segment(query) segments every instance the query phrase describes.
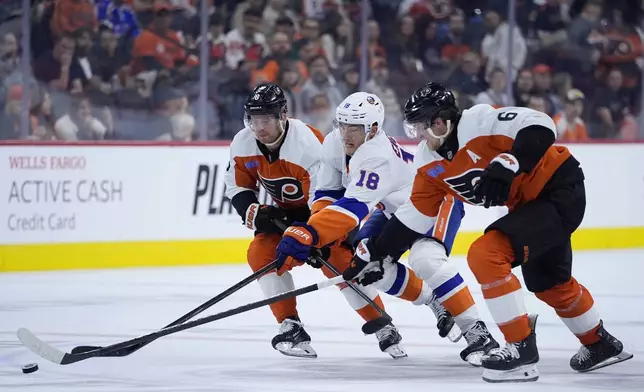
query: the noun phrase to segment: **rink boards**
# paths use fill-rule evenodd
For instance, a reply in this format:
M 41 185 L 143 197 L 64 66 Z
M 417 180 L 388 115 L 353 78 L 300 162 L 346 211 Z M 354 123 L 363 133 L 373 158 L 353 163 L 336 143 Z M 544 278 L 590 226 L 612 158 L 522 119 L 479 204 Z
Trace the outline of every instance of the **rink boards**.
M 43 270 L 89 268 L 188 265 L 245 262 L 247 246 L 252 237 L 224 195 L 224 175 L 229 159 L 228 144 L 216 143 L 192 145 L 122 144 L 91 145 L 80 144 L 0 144 L 0 271 Z M 587 208 L 584 222 L 573 238 L 575 250 L 588 250 L 644 247 L 644 144 L 611 144 L 574 144 L 569 147 L 581 163 L 586 176 Z M 479 236 L 487 225 L 505 213 L 505 209 L 466 208 L 466 215 L 454 247 L 454 254 L 465 255 L 470 243 Z M 261 191 L 259 199 L 266 200 L 265 194 Z M 406 146 L 412 153 L 415 146 Z

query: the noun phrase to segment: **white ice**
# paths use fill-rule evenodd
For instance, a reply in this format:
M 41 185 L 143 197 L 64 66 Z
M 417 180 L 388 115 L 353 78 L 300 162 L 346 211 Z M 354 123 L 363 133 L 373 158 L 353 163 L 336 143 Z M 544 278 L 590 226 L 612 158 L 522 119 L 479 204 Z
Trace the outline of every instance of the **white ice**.
M 539 313 L 537 336 L 541 359 L 539 366 L 541 377 L 535 384 L 489 384 L 481 380 L 481 371 L 462 362 L 458 354 L 465 342 L 454 344 L 438 337 L 433 316 L 429 309 L 383 295 L 384 302 L 402 334 L 409 358 L 396 361 L 380 352 L 374 336 L 365 336 L 360 332 L 361 320 L 349 308 L 335 287 L 298 298 L 300 315 L 313 339 L 319 359 L 301 359 L 285 357 L 272 349 L 269 342 L 278 329 L 269 309 L 263 308 L 160 339 L 126 358 L 95 358 L 66 366 L 56 365 L 34 355 L 20 344 L 15 334 L 18 327 L 27 327 L 44 340 L 59 348 L 69 350 L 76 345 L 95 344 L 106 345 L 148 333 L 172 321 L 248 275 L 250 270 L 246 265 L 179 268 L 0 274 L 0 391 L 86 392 L 219 391 L 298 391 L 426 391 L 430 392 L 513 391 L 587 392 L 592 391 L 644 391 L 644 284 L 644 250 L 576 254 L 574 268 L 575 277 L 590 289 L 608 331 L 620 338 L 635 357 L 629 361 L 586 374 L 579 374 L 569 368 L 569 358 L 577 351 L 579 344 L 552 311 L 530 294 L 525 295 L 528 310 Z M 205 313 L 210 314 L 262 298 L 259 286 L 255 282 Z M 489 326 L 493 325 L 477 286 L 463 259 L 455 258 L 477 301 L 482 316 Z M 297 287 L 324 279 L 321 273 L 308 267 L 299 267 L 294 274 Z M 21 365 L 37 361 L 41 370 L 31 374 L 21 374 Z M 495 337 L 502 339 L 498 329 L 492 326 Z

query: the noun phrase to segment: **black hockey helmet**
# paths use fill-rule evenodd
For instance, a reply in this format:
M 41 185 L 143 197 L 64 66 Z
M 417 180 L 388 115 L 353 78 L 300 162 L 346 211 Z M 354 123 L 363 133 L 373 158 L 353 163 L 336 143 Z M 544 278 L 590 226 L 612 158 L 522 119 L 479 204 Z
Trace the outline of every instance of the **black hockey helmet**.
M 444 120 L 455 120 L 460 115 L 453 93 L 442 85 L 434 82 L 429 82 L 414 92 L 405 105 L 404 114 L 405 122 L 410 124 L 423 122 L 431 124 L 435 119 L 440 117 Z
M 260 115 L 273 114 L 278 119 L 283 112 L 285 114 L 287 110 L 287 101 L 283 90 L 275 84 L 265 83 L 255 87 L 246 101 L 244 107 L 246 116 L 255 115 Z

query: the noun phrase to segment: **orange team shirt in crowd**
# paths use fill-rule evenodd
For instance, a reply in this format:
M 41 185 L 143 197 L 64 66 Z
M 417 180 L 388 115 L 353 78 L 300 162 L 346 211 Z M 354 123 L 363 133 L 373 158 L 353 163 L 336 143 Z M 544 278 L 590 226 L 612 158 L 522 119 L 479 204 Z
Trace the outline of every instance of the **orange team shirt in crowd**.
M 280 208 L 287 210 L 311 205 L 314 197 L 321 154 L 323 137 L 320 131 L 296 119 L 289 118 L 288 129 L 282 145 L 279 150 L 279 156 L 271 162 L 260 148 L 252 130 L 245 128 L 236 134 L 230 146 L 230 162 L 225 174 L 226 196 L 231 199 L 238 194 L 245 191 L 252 191 L 258 193 L 260 183 Z
M 54 35 L 59 36 L 65 33 L 72 33 L 81 28 L 89 28 L 93 30 L 97 27 L 97 20 L 94 5 L 88 0 L 81 0 L 77 2 L 70 0 L 58 0 L 54 5 L 55 8 L 52 16 L 51 25 L 51 29 Z
M 408 227 L 418 232 L 426 232 L 434 225 L 442 203 L 446 195 L 452 195 L 464 202 L 474 205 L 482 205 L 483 201 L 474 194 L 475 181 L 497 155 L 511 150 L 515 137 L 521 129 L 530 124 L 543 126 L 555 133 L 555 125 L 551 118 L 545 114 L 531 109 L 516 107 L 497 109 L 485 104 L 481 104 L 464 111 L 458 125 L 457 133 L 459 149 L 450 162 L 434 151 L 429 150 L 424 141 L 420 143 L 415 158 L 419 166 L 414 183 L 410 200 L 396 212 L 396 216 Z M 537 197 L 545 185 L 556 171 L 571 155 L 567 147 L 552 145 L 531 172 L 518 175 L 512 183 L 508 201 L 506 205 L 510 210 Z
M 139 36 L 135 40 L 133 51 L 133 57 L 135 73 L 141 70 L 142 65 L 136 61 L 144 57 L 154 57 L 164 68 L 171 69 L 175 67 L 175 62 L 185 60 L 187 65 L 193 66 L 198 64 L 198 60 L 195 56 L 191 55 L 186 58 L 186 52 L 181 45 L 183 41 L 177 33 L 171 30 L 166 31 L 165 36 L 161 36 L 148 30 L 143 30 Z
M 572 123 L 567 120 L 561 112 L 556 114 L 553 118 L 555 123 L 558 135 L 558 140 L 567 141 L 585 141 L 589 139 L 586 127 L 584 122 L 581 118 L 577 117 Z

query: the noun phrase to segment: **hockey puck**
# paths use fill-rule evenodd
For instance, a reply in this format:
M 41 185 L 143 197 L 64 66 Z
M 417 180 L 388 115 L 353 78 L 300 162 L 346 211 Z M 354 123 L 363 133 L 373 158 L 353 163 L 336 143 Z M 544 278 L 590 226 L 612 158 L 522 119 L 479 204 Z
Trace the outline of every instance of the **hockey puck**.
M 36 363 L 33 363 L 25 365 L 22 367 L 22 371 L 24 374 L 28 374 L 36 372 L 39 368 L 37 364 Z

